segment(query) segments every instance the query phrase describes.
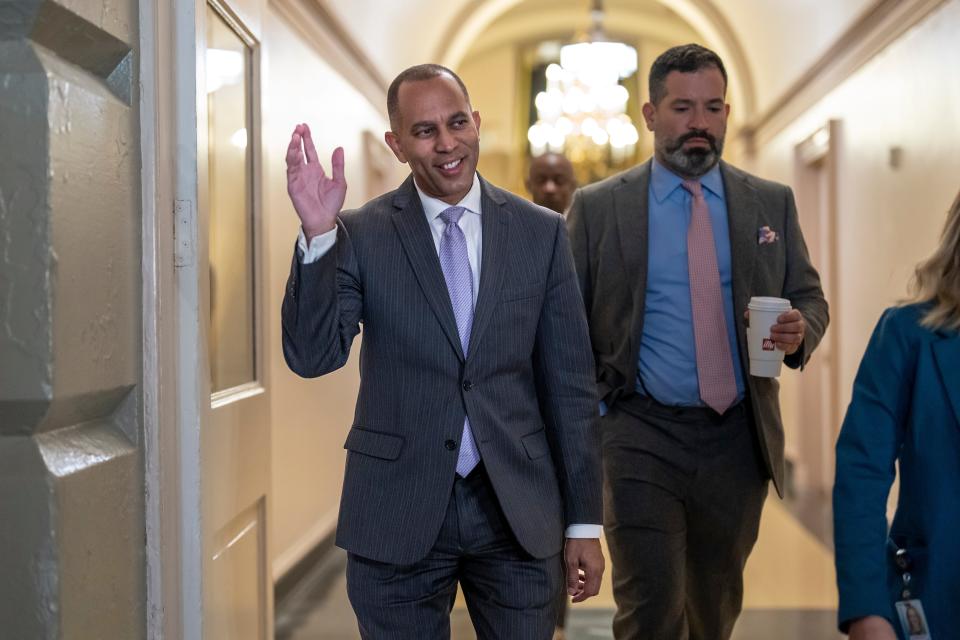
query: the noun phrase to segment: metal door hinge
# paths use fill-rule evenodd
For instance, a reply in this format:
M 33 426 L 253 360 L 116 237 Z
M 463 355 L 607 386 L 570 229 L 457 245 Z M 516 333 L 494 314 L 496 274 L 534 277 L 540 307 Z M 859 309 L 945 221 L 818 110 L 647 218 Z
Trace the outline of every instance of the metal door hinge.
M 196 259 L 196 221 L 194 204 L 192 200 L 176 200 L 174 208 L 174 226 L 175 267 L 192 266 Z

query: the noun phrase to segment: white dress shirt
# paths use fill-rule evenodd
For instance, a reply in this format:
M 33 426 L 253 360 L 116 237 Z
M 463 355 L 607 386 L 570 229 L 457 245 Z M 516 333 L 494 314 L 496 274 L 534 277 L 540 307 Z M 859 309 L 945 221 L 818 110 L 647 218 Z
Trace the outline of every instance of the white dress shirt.
M 458 223 L 466 239 L 468 258 L 473 278 L 473 301 L 476 306 L 479 288 L 482 247 L 481 203 L 482 197 L 481 186 L 478 177 L 475 173 L 472 188 L 456 206 L 463 207 L 466 211 Z M 439 215 L 452 205 L 425 194 L 413 180 L 430 227 L 436 251 L 439 257 L 440 243 L 445 224 Z M 298 240 L 302 264 L 309 264 L 321 258 L 335 245 L 337 228 L 316 236 L 308 243 L 301 227 Z M 565 530 L 565 538 L 599 538 L 602 530 L 602 524 L 572 524 Z

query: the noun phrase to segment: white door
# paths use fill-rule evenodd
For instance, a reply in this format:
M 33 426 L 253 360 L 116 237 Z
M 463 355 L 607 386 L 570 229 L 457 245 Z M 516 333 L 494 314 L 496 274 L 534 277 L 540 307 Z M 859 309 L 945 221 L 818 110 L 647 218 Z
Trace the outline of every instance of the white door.
M 802 494 L 810 492 L 822 496 L 828 496 L 834 480 L 834 447 L 840 424 L 840 410 L 838 404 L 839 372 L 837 336 L 841 316 L 837 299 L 837 177 L 841 122 L 832 120 L 796 147 L 796 192 L 801 226 L 813 263 L 819 271 L 825 296 L 830 305 L 831 322 L 816 351 L 800 376 L 799 393 L 800 414 L 791 440 L 797 441 L 792 449 L 798 491 Z
M 269 491 L 270 475 L 269 396 L 264 355 L 262 257 L 259 148 L 260 0 L 197 0 L 197 197 L 198 245 L 197 262 L 200 379 L 200 493 L 202 525 L 203 637 L 209 640 L 265 640 L 272 637 L 272 584 L 268 554 Z

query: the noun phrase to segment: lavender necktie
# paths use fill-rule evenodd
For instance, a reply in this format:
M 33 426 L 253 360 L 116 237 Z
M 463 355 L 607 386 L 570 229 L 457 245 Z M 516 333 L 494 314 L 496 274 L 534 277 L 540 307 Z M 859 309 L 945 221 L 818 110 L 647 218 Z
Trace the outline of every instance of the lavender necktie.
M 737 391 L 723 302 L 716 250 L 708 207 L 699 181 L 683 181 L 683 187 L 692 195 L 691 216 L 687 238 L 689 277 L 699 389 L 702 401 L 721 415 L 736 401 Z
M 439 215 L 445 226 L 440 242 L 439 257 L 456 322 L 463 352 L 467 356 L 474 313 L 474 282 L 468 256 L 466 239 L 458 223 L 466 209 L 454 206 L 446 209 Z M 465 418 L 456 469 L 457 474 L 463 477 L 467 476 L 479 462 L 480 456 L 470 427 L 469 418 Z

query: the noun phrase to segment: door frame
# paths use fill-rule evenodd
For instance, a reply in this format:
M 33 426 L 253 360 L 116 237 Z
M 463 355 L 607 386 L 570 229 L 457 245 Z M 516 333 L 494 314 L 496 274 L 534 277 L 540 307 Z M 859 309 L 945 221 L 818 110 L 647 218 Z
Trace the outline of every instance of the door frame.
M 837 295 L 839 284 L 839 243 L 837 231 L 838 221 L 839 176 L 842 133 L 842 121 L 831 119 L 794 146 L 795 185 L 802 221 L 806 218 L 807 244 L 820 259 L 819 269 L 825 296 L 830 302 L 831 321 L 817 355 L 820 378 L 812 378 L 808 373 L 800 376 L 799 388 L 802 398 L 819 397 L 822 404 L 818 405 L 814 426 L 809 422 L 809 407 L 805 404 L 801 414 L 804 427 L 799 438 L 806 441 L 801 447 L 801 452 L 809 455 L 815 452 L 817 460 L 811 475 L 809 460 L 802 460 L 806 485 L 826 494 L 832 486 L 835 462 L 833 449 L 839 430 L 841 418 L 840 397 L 840 327 L 842 316 L 841 307 Z M 810 439 L 818 441 L 819 447 L 810 446 Z M 820 392 L 825 386 L 828 391 L 825 399 Z M 808 220 L 811 215 L 817 216 L 816 220 Z M 827 355 L 830 361 L 822 362 Z
M 203 638 L 200 437 L 201 402 L 210 400 L 201 396 L 199 302 L 197 262 L 197 175 L 196 166 L 197 84 L 196 61 L 197 1 L 167 3 L 159 0 L 139 0 L 140 48 L 140 106 L 142 193 L 143 378 L 144 464 L 146 495 L 146 630 L 148 640 Z M 185 310 L 192 310 L 197 322 L 177 322 Z

